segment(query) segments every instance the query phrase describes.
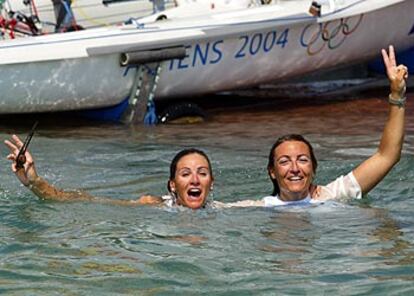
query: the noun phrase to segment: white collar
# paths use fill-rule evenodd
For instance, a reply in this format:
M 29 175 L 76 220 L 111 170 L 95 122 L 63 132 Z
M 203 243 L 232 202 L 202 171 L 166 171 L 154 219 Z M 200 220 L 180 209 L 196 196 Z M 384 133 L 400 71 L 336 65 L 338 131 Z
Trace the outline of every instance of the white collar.
M 300 200 L 289 201 L 285 201 L 280 199 L 279 195 L 276 195 L 275 198 L 276 198 L 282 203 L 286 205 L 291 205 L 305 203 L 310 203 L 311 201 L 312 200 L 310 195 L 308 195 L 304 198 Z

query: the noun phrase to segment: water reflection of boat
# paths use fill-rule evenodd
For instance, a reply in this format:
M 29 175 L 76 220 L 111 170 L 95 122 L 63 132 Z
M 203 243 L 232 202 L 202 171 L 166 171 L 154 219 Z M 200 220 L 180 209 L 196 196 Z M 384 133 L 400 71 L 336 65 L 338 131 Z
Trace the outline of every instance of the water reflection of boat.
M 313 17 L 308 14 L 309 5 L 304 5 L 305 1 L 290 1 L 250 8 L 149 23 L 136 22 L 129 25 L 34 37 L 2 42 L 0 46 L 0 114 L 75 110 L 107 107 L 119 104 L 132 94 L 137 94 L 136 87 L 143 77 L 135 73 L 140 73 L 156 85 L 147 93 L 150 100 L 155 91 L 155 100 L 167 100 L 174 97 L 184 97 L 256 85 L 268 81 L 273 81 L 327 68 L 362 61 L 378 55 L 380 48 L 393 44 L 400 50 L 414 45 L 414 25 L 412 17 L 414 2 L 409 0 L 338 0 L 334 9 L 327 5 L 322 5 L 322 17 Z M 398 24 L 392 25 L 388 19 L 398 19 Z M 124 64 L 119 64 L 122 56 Z M 136 64 L 145 64 L 140 68 Z

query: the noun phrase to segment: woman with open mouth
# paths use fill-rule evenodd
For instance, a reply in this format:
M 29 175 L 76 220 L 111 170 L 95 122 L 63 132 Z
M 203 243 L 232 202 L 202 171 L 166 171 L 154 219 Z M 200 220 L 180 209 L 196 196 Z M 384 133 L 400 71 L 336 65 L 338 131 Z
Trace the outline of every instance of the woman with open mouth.
M 178 205 L 194 209 L 203 208 L 206 204 L 209 193 L 213 186 L 213 175 L 210 161 L 206 154 L 202 151 L 194 148 L 181 150 L 173 159 L 170 166 L 170 176 L 167 186 L 169 194 L 161 197 L 149 195 L 145 195 L 135 200 L 119 200 L 107 198 L 100 198 L 93 196 L 86 192 L 82 191 L 65 191 L 57 188 L 46 181 L 37 174 L 33 157 L 27 149 L 25 153 L 25 162 L 19 166 L 16 160 L 24 144 L 17 135 L 13 135 L 11 139 L 5 141 L 5 145 L 9 148 L 10 152 L 7 158 L 13 161 L 12 166 L 12 170 L 16 175 L 20 181 L 41 199 L 59 201 L 88 201 L 128 206 L 147 205 L 164 205 L 169 207 Z
M 326 186 L 314 185 L 313 180 L 316 173 L 317 163 L 311 144 L 301 135 L 287 135 L 279 138 L 271 148 L 268 165 L 268 172 L 274 187 L 273 194 L 260 200 L 247 200 L 230 203 L 223 203 L 216 201 L 209 203 L 216 207 L 276 206 L 282 205 L 315 203 L 331 199 L 360 198 L 377 185 L 400 159 L 404 135 L 404 128 L 406 79 L 408 78 L 408 69 L 403 65 L 397 66 L 395 57 L 394 48 L 390 45 L 388 54 L 383 48 L 382 53 L 390 84 L 391 92 L 388 99 L 389 105 L 389 115 L 384 128 L 378 151 L 345 176 L 341 176 Z M 180 151 L 173 159 L 170 166 L 170 175 L 167 186 L 169 194 L 161 197 L 145 195 L 135 200 L 117 200 L 105 198 L 98 198 L 81 191 L 66 191 L 58 189 L 50 184 L 36 173 L 34 161 L 27 149 L 24 153 L 25 162 L 17 163 L 25 144 L 14 134 L 11 139 L 4 142 L 11 152 L 7 158 L 12 161 L 12 170 L 21 182 L 41 199 L 61 201 L 91 201 L 123 205 L 162 205 L 173 206 L 177 205 L 194 209 L 203 208 L 207 203 L 207 198 L 213 185 L 214 180 L 210 161 L 206 154 L 200 150 L 192 148 Z

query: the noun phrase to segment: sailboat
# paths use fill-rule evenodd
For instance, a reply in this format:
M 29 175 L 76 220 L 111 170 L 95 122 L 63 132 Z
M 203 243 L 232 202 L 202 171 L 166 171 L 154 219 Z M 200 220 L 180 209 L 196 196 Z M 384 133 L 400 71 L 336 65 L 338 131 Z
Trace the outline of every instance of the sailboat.
M 0 43 L 0 114 L 46 112 L 93 109 L 114 106 L 127 102 L 127 106 L 136 104 L 140 94 L 147 93 L 144 102 L 165 101 L 172 99 L 247 87 L 335 67 L 357 63 L 377 56 L 382 48 L 392 44 L 400 51 L 414 46 L 414 21 L 412 17 L 414 1 L 408 0 L 340 0 L 320 4 L 317 13 L 310 13 L 310 3 L 306 1 L 281 1 L 275 4 L 174 18 L 167 15 L 167 19 L 146 22 L 139 19 L 126 25 L 100 28 L 4 41 Z

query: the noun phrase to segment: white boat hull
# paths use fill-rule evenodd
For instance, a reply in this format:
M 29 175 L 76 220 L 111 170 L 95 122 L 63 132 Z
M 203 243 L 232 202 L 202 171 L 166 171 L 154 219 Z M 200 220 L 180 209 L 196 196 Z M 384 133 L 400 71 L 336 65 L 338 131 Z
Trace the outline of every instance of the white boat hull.
M 119 67 L 119 58 L 114 55 L 92 58 L 70 59 L 36 63 L 5 65 L 0 67 L 0 77 L 7 76 L 6 79 L 0 79 L 0 88 L 3 94 L 0 100 L 0 114 L 79 110 L 106 106 L 115 104 L 128 96 L 132 83 L 132 75 L 126 78 L 122 76 L 124 70 Z
M 188 57 L 181 61 L 174 60 L 166 63 L 157 94 L 159 98 L 167 98 L 171 96 L 187 96 L 196 93 L 204 93 L 248 87 L 267 82 L 274 81 L 334 67 L 361 62 L 380 55 L 380 49 L 385 48 L 390 44 L 394 44 L 399 51 L 414 45 L 414 34 L 408 35 L 414 24 L 414 19 L 412 18 L 413 4 L 406 3 L 393 8 L 396 17 L 390 17 L 389 12 L 385 9 L 355 16 L 345 19 L 338 19 L 316 24 L 311 20 L 290 25 L 276 24 L 270 29 L 258 30 L 248 34 L 240 34 L 233 38 L 220 38 L 209 41 L 190 45 Z M 342 31 L 328 41 L 324 41 L 319 31 L 327 28 L 332 36 L 338 30 L 343 30 L 347 23 L 349 27 L 349 34 L 345 35 Z M 390 29 L 398 15 L 399 21 L 398 25 L 401 30 Z M 288 32 L 287 42 L 283 44 L 285 32 Z M 277 35 L 275 44 L 271 45 L 274 35 Z M 204 62 L 201 55 L 208 51 Z M 315 41 L 311 38 L 320 35 Z M 277 44 L 278 37 L 281 42 Z
M 367 12 L 353 14 L 354 10 L 358 12 L 358 4 L 338 13 L 339 18 L 334 14 L 317 19 L 301 14 L 283 17 L 266 17 L 263 10 L 246 21 L 224 26 L 223 21 L 208 26 L 204 23 L 178 26 L 174 23 L 141 29 L 100 29 L 95 32 L 82 32 L 59 34 L 64 36 L 35 37 L 29 40 L 6 42 L 0 46 L 0 114 L 78 110 L 113 106 L 124 100 L 129 94 L 135 75 L 135 68 L 128 69 L 119 65 L 119 53 L 132 48 L 141 50 L 183 44 L 187 47 L 187 58 L 164 62 L 156 94 L 156 100 L 164 100 L 174 97 L 190 96 L 251 86 L 346 64 L 359 62 L 377 56 L 381 49 L 391 44 L 402 50 L 414 45 L 414 23 L 411 13 L 414 9 L 414 1 L 394 1 L 395 4 Z M 368 5 L 374 1 L 356 1 Z M 394 26 L 395 18 L 399 20 L 398 25 Z

